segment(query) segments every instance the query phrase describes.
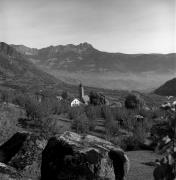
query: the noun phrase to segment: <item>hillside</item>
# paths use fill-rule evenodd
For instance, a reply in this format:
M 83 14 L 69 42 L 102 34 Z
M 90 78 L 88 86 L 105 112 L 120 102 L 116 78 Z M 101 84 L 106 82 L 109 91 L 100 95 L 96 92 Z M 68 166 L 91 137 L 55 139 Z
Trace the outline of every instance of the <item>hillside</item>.
M 16 50 L 30 58 L 31 61 L 44 70 L 49 73 L 69 83 L 73 84 L 78 83 L 81 81 L 85 84 L 89 86 L 112 89 L 119 89 L 142 90 L 151 90 L 156 88 L 172 77 L 176 69 L 176 54 L 133 54 L 113 53 L 103 52 L 96 49 L 90 44 L 86 43 L 82 43 L 78 45 L 71 45 L 73 44 L 66 45 L 50 46 L 45 48 L 39 49 L 29 48 L 25 46 L 21 45 L 12 45 Z
M 58 80 L 45 72 L 44 72 L 37 68 L 34 64 L 27 60 L 27 58 L 23 55 L 7 44 L 2 42 L 0 44 L 0 87 L 6 87 L 14 89 L 26 89 L 31 88 L 37 86 L 49 86 L 55 84 L 59 84 L 59 83 L 63 84 L 63 82 Z
M 59 94 L 64 90 L 68 92 L 74 96 L 78 96 L 78 88 L 77 84 L 76 86 L 74 85 L 78 83 L 77 82 L 72 85 L 65 83 L 60 80 L 60 75 L 57 79 L 50 75 L 45 72 L 42 71 L 41 68 L 36 67 L 33 63 L 28 60 L 29 56 L 23 56 L 25 55 L 18 52 L 12 47 L 7 44 L 3 43 L 0 43 L 0 89 L 10 89 L 14 90 L 19 89 L 25 91 L 31 92 L 41 90 L 39 89 L 44 89 L 54 93 L 59 93 Z M 121 101 L 123 102 L 125 97 L 128 95 L 129 91 L 115 90 L 105 89 L 100 86 L 99 87 L 99 88 L 85 86 L 86 95 L 87 94 L 89 94 L 91 90 L 92 91 L 101 92 L 111 101 Z M 161 100 L 163 99 L 159 96 L 151 94 L 140 93 L 141 96 L 146 100 L 147 104 L 160 104 Z M 86 85 L 86 83 L 83 84 Z M 91 48 L 93 47 L 88 47 Z
M 174 78 L 170 80 L 165 83 L 153 92 L 157 93 L 156 94 L 164 96 L 176 96 L 176 78 Z

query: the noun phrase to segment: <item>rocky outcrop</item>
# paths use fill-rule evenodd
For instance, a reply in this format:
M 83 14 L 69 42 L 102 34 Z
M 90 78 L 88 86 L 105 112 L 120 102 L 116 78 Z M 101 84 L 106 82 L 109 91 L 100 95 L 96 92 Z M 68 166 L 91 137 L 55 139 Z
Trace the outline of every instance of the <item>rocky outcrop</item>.
M 17 169 L 13 169 L 15 168 L 9 166 L 5 164 L 0 162 L 0 179 L 5 180 L 18 180 L 22 177 L 21 176 L 16 170 Z
M 4 163 L 8 163 L 11 159 L 20 149 L 27 137 L 27 134 L 25 133 L 16 133 L 16 134 L 12 136 L 9 140 L 2 145 L 0 147 L 0 162 Z
M 0 147 L 0 162 L 8 165 L 17 169 L 18 170 L 23 170 L 26 166 L 30 166 L 36 159 L 37 161 L 46 143 L 39 139 L 36 135 L 26 132 L 18 132 L 12 136 L 9 140 L 2 145 Z
M 128 159 L 124 153 L 123 150 L 118 147 L 116 147 L 111 143 L 105 140 L 89 135 L 79 135 L 75 133 L 71 132 L 66 132 L 59 136 L 52 137 L 48 142 L 47 146 L 45 148 L 42 153 L 41 178 L 41 180 L 50 180 L 48 179 L 57 180 L 92 180 L 103 179 L 110 180 L 115 179 L 116 174 L 116 179 L 119 174 L 120 169 L 124 172 L 121 173 L 127 174 L 129 168 Z M 116 168 L 112 167 L 116 164 Z

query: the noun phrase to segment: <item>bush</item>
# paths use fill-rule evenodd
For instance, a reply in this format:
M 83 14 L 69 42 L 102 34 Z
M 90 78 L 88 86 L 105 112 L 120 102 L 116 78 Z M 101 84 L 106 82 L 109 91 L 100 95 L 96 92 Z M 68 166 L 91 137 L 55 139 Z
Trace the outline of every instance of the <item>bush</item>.
M 137 108 L 139 104 L 139 100 L 136 95 L 132 94 L 130 94 L 126 97 L 125 102 L 125 107 L 128 109 L 133 109 Z
M 96 119 L 97 115 L 97 109 L 96 111 L 97 107 L 96 109 L 95 106 L 90 105 L 85 107 L 85 112 L 87 116 L 90 120 L 92 120 Z
M 135 139 L 137 138 L 133 136 L 130 136 L 123 138 L 120 140 L 119 139 L 119 144 L 121 148 L 127 151 L 136 150 L 138 150 L 140 145 L 138 139 Z
M 111 110 L 109 106 L 102 106 L 101 109 L 101 114 L 102 118 L 103 118 L 110 121 L 111 120 L 113 119 L 113 115 Z
M 165 112 L 160 109 L 155 109 L 151 111 L 151 115 L 152 119 L 161 118 L 159 117 L 164 116 L 165 113 L 163 113 Z
M 31 96 L 23 94 L 18 94 L 13 98 L 12 103 L 13 103 L 20 106 L 21 107 L 25 109 L 27 118 L 31 120 L 37 121 L 41 120 L 41 118 L 49 111 L 45 108 L 44 108 L 43 104 L 40 104 L 36 99 Z
M 20 130 L 17 125 L 18 121 L 17 121 L 20 116 L 20 111 L 21 110 L 10 107 L 1 107 L 0 110 L 0 143 L 2 143 L 9 139 L 13 134 Z
M 70 105 L 67 101 L 63 100 L 59 102 L 57 108 L 56 112 L 58 113 L 56 114 L 69 113 L 70 109 L 71 109 Z
M 67 91 L 63 91 L 61 95 L 63 99 L 67 99 L 68 98 L 68 94 Z
M 1 101 L 4 102 L 8 103 L 9 101 L 9 93 L 5 91 L 1 92 Z
M 84 107 L 80 106 L 76 106 L 71 108 L 70 107 L 68 114 L 69 114 L 69 118 L 71 119 L 75 119 L 86 112 L 84 112 Z
M 58 126 L 57 121 L 58 120 L 51 117 L 45 117 L 47 118 L 43 118 L 41 124 L 41 132 L 42 136 L 43 136 L 48 139 L 53 136 L 59 133 L 60 133 L 60 131 L 62 128 L 62 126 Z
M 34 121 L 38 122 L 42 119 L 43 115 L 48 111 L 44 111 L 46 110 L 42 108 L 43 107 L 39 105 L 37 101 L 30 99 L 30 101 L 27 101 L 29 102 L 25 104 L 26 115 L 30 120 L 34 120 Z
M 102 105 L 106 104 L 105 96 L 103 94 L 95 92 L 96 91 L 91 91 L 89 96 L 90 98 L 90 104 L 95 105 Z
M 116 136 L 119 130 L 119 125 L 117 121 L 113 120 L 109 120 L 107 121 L 106 119 L 105 126 L 106 130 L 106 134 L 108 137 L 115 136 Z
M 78 115 L 75 119 L 72 120 L 72 127 L 71 125 L 72 129 L 73 129 L 78 133 L 82 133 L 84 134 L 88 133 L 89 129 L 89 121 L 86 115 L 87 114 L 82 114 Z
M 12 103 L 17 105 L 23 108 L 25 108 L 25 106 L 28 102 L 28 97 L 23 94 L 16 94 L 12 100 Z
M 118 121 L 120 126 L 124 127 L 125 123 L 126 122 L 127 122 L 129 112 L 128 111 L 126 108 L 115 108 L 115 110 L 114 108 L 112 112 L 113 114 L 114 120 L 117 120 Z

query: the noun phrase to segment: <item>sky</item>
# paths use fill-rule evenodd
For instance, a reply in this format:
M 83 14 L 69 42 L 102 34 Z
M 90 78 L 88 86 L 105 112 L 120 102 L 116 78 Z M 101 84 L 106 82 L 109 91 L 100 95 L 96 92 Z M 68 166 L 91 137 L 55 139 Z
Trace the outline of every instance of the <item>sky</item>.
M 91 44 L 96 48 L 103 51 L 111 52 L 134 53 L 167 53 L 176 52 L 176 34 L 174 34 L 174 29 L 176 32 L 176 14 L 173 12 L 176 7 L 175 0 L 0 0 L 0 40 L 10 44 L 22 44 L 31 47 L 40 48 L 52 45 L 78 44 L 83 42 L 87 42 Z

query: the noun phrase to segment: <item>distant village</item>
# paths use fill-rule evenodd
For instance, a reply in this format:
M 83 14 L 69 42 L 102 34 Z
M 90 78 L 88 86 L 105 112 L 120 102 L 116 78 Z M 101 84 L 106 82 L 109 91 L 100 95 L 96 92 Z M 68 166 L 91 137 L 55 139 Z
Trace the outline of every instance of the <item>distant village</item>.
M 107 105 L 113 108 L 118 107 L 122 107 L 122 103 L 120 102 L 110 102 L 102 93 L 96 92 L 90 92 L 90 94 L 89 95 L 85 94 L 84 86 L 81 82 L 78 86 L 78 92 L 77 96 L 67 98 L 68 94 L 67 92 L 63 92 L 62 94 L 58 95 L 56 95 L 56 99 L 59 101 L 66 99 L 69 101 L 71 107 L 81 106 L 83 105 L 85 106 L 90 104 L 99 105 Z M 42 89 L 40 91 L 36 93 L 36 96 L 37 100 L 39 103 L 42 102 L 45 97 L 45 96 Z M 95 102 L 96 100 L 95 101 L 96 97 L 98 100 L 100 102 Z M 96 104 L 97 103 L 99 104 Z

